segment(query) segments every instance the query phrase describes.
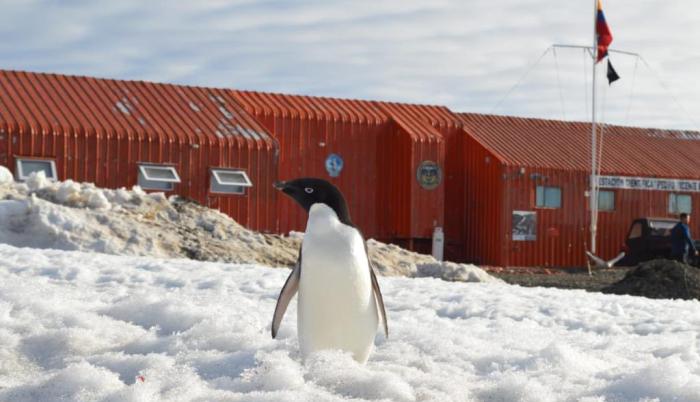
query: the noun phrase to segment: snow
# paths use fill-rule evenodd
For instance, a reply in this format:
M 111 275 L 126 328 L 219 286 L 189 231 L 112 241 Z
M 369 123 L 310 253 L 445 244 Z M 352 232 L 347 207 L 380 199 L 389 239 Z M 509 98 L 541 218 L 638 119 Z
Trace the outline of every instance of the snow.
M 11 183 L 14 179 L 13 175 L 12 174 L 9 169 L 1 165 L 0 166 L 0 184 L 9 183 Z
M 523 288 L 502 283 L 452 283 L 433 278 L 379 277 L 391 326 L 389 340 L 378 331 L 377 346 L 366 365 L 360 365 L 341 351 L 321 351 L 301 361 L 296 337 L 296 303 L 291 304 L 276 340 L 270 339 L 270 323 L 277 295 L 289 271 L 260 266 L 16 247 L 0 244 L 0 401 L 321 401 L 354 400 L 416 401 L 700 401 L 700 357 L 698 353 L 699 305 L 697 301 L 659 300 L 546 288 Z
M 146 194 L 139 188 L 109 190 L 86 183 L 48 181 L 42 174 L 31 176 L 25 183 L 15 183 L 8 170 L 0 166 L 0 401 L 325 401 L 348 400 L 421 401 L 700 401 L 700 357 L 698 350 L 700 307 L 697 301 L 659 300 L 566 290 L 509 286 L 471 265 L 443 262 L 371 239 L 367 247 L 377 268 L 389 319 L 390 339 L 377 332 L 376 348 L 366 365 L 357 364 L 349 354 L 332 350 L 315 353 L 303 361 L 299 353 L 296 331 L 296 303 L 292 302 L 275 341 L 270 336 L 270 323 L 276 299 L 289 270 L 275 268 L 293 263 L 303 234 L 294 232 L 287 237 L 260 234 L 249 230 L 219 212 L 159 193 Z M 177 258 L 186 256 L 210 262 Z

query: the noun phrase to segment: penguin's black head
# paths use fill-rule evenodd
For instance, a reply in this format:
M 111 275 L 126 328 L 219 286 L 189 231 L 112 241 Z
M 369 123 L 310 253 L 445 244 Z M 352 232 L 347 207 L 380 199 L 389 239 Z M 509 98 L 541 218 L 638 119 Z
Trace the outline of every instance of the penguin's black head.
M 347 205 L 345 200 L 339 189 L 325 180 L 316 178 L 299 178 L 295 180 L 274 182 L 274 187 L 283 192 L 292 198 L 303 208 L 308 212 L 313 204 L 320 203 L 325 204 L 334 210 L 338 216 L 339 220 L 345 224 L 352 225 Z

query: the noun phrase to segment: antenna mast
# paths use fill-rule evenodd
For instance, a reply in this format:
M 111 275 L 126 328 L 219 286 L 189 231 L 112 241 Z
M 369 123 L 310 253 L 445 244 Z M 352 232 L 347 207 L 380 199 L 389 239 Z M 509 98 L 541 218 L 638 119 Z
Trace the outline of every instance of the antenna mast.
M 596 160 L 597 156 L 596 109 L 596 78 L 597 66 L 598 42 L 596 26 L 597 22 L 598 6 L 598 0 L 593 0 L 593 17 L 593 46 L 592 51 L 593 55 L 592 59 L 593 63 L 592 74 L 592 105 L 591 138 L 591 170 L 590 183 L 589 204 L 591 213 L 590 222 L 590 230 L 591 240 L 590 245 L 591 249 L 591 253 L 596 254 L 597 217 L 598 219 L 597 206 L 598 208 L 597 192 L 597 178 L 596 169 L 597 165 Z

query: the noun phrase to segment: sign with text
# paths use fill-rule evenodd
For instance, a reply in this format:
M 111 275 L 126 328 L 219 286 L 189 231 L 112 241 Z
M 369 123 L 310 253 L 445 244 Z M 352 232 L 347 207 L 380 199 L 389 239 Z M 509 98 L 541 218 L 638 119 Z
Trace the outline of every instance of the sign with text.
M 671 179 L 649 178 L 620 176 L 598 176 L 598 184 L 599 188 L 619 189 L 648 190 L 663 191 L 694 192 L 700 192 L 700 181 L 696 180 Z

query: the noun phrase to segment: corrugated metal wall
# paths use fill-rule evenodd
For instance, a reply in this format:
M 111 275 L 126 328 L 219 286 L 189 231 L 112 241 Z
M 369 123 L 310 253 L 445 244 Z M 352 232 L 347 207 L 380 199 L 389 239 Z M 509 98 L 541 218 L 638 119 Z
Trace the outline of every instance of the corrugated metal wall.
M 507 246 L 502 265 L 517 266 L 531 266 L 535 265 L 554 266 L 580 266 L 585 263 L 584 244 L 587 238 L 587 217 L 586 213 L 585 182 L 580 180 L 582 176 L 578 172 L 524 168 L 517 166 L 504 166 L 501 183 L 503 190 L 503 203 L 502 220 L 504 227 L 504 242 Z M 512 211 L 535 211 L 537 219 L 536 241 L 513 241 L 512 236 Z M 561 208 L 536 208 L 536 189 L 538 185 L 561 187 Z
M 175 165 L 182 180 L 173 192 L 216 207 L 248 227 L 265 230 L 274 225 L 274 205 L 277 196 L 271 186 L 277 175 L 277 143 L 255 120 L 246 115 L 230 96 L 220 90 L 138 82 L 4 71 L 0 73 L 0 114 L 8 129 L 4 163 L 14 171 L 15 157 L 46 157 L 55 159 L 59 179 L 93 182 L 99 186 L 108 187 L 133 186 L 137 181 L 137 162 L 150 162 Z M 255 185 L 243 196 L 213 196 L 209 194 L 209 171 L 210 167 L 229 167 L 245 169 Z
M 444 161 L 440 165 L 443 171 L 443 185 L 439 188 L 442 192 L 444 209 L 442 226 L 444 231 L 444 257 L 449 260 L 458 261 L 464 261 L 464 246 L 467 233 L 465 203 L 466 185 L 470 184 L 465 179 L 464 159 L 465 155 L 465 139 L 466 133 L 462 128 L 459 120 L 448 108 L 433 106 L 428 107 L 420 107 L 416 112 L 436 130 L 443 137 L 444 155 Z
M 455 228 L 461 230 L 462 243 L 458 245 L 447 241 L 451 255 L 457 256 L 455 260 L 487 265 L 499 265 L 505 250 L 505 225 L 503 221 L 503 198 L 504 184 L 503 167 L 497 157 L 483 147 L 479 145 L 473 137 L 466 135 L 460 137 L 462 152 L 459 169 L 463 172 L 462 182 L 450 191 L 461 191 L 463 204 L 447 214 L 446 220 L 453 223 Z
M 0 165 L 5 166 L 9 164 L 8 157 L 9 141 L 9 137 L 8 133 L 9 131 L 8 125 L 3 122 L 0 125 Z
M 419 243 L 431 238 L 433 225 L 443 225 L 444 186 L 434 190 L 424 190 L 416 181 L 416 170 L 422 161 L 431 160 L 444 166 L 444 145 L 440 133 L 431 126 L 429 116 L 439 110 L 444 114 L 446 109 L 422 106 L 240 91 L 232 91 L 236 100 L 277 138 L 280 144 L 279 178 L 286 179 L 308 176 L 325 178 L 337 185 L 346 196 L 353 220 L 367 237 L 396 242 L 411 248 L 419 247 Z M 304 231 L 307 214 L 290 200 L 281 199 L 279 203 L 279 231 L 285 233 L 291 230 Z M 338 155 L 344 160 L 343 168 L 338 177 L 331 177 L 324 164 L 330 153 Z
M 389 115 L 392 121 L 392 133 L 387 143 L 382 146 L 386 174 L 383 181 L 389 184 L 381 186 L 390 190 L 388 197 L 388 212 L 392 214 L 394 233 L 394 240 L 402 243 L 408 247 L 429 253 L 433 229 L 437 226 L 444 227 L 444 199 L 445 189 L 444 180 L 436 189 L 424 189 L 417 180 L 417 169 L 423 161 L 434 161 L 444 172 L 445 160 L 445 139 L 431 124 L 431 113 L 439 113 L 439 108 L 391 103 L 378 103 L 379 107 Z
M 600 254 L 609 259 L 613 257 L 619 252 L 632 220 L 641 217 L 658 217 L 677 218 L 677 215 L 669 213 L 669 192 L 661 191 L 627 190 L 614 190 L 615 196 L 616 208 L 614 212 L 601 211 L 599 216 L 598 247 Z M 700 237 L 700 219 L 698 219 L 700 204 L 700 193 L 683 193 L 691 196 L 694 214 L 690 226 L 694 238 Z
M 391 232 L 380 218 L 386 211 L 380 207 L 377 184 L 380 180 L 381 171 L 378 167 L 383 157 L 379 150 L 379 139 L 389 131 L 390 125 L 385 115 L 368 102 L 238 91 L 232 92 L 238 102 L 276 137 L 280 143 L 279 178 L 285 180 L 301 177 L 323 177 L 338 186 L 347 198 L 352 219 L 367 235 L 384 238 Z M 281 197 L 277 211 L 279 221 L 278 232 L 305 231 L 306 212 L 302 210 L 288 197 Z M 325 166 L 326 160 L 330 154 L 339 155 L 343 161 L 343 167 L 338 177 L 331 177 Z
M 585 195 L 590 186 L 587 172 L 583 172 L 525 168 L 524 174 L 519 167 L 503 166 L 502 194 L 503 206 L 500 216 L 502 235 L 501 244 L 506 245 L 500 258 L 485 259 L 486 264 L 509 266 L 543 266 L 558 267 L 581 266 L 586 263 L 585 250 L 590 248 L 588 243 L 590 238 L 589 224 L 590 214 L 589 200 Z M 598 255 L 606 259 L 611 259 L 621 251 L 631 222 L 635 219 L 643 217 L 656 217 L 677 218 L 675 214 L 669 213 L 669 191 L 627 190 L 615 189 L 615 211 L 599 211 L 599 219 L 596 250 Z M 533 241 L 513 241 L 511 225 L 513 211 L 534 211 L 537 215 L 537 239 Z M 535 206 L 535 192 L 538 185 L 561 187 L 561 208 L 539 208 Z M 684 193 L 691 195 L 693 208 L 700 206 L 700 193 Z M 691 221 L 691 230 L 696 237 L 700 234 L 700 224 L 696 221 Z M 498 253 L 490 255 L 498 257 Z

